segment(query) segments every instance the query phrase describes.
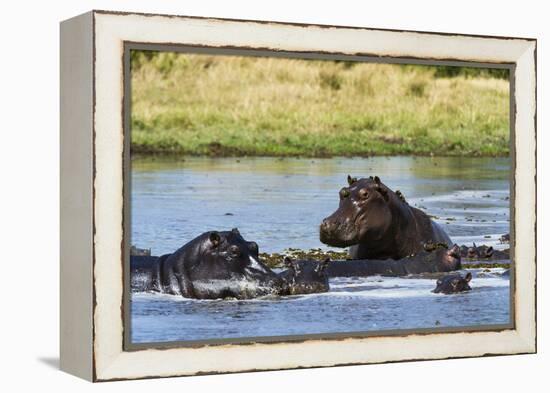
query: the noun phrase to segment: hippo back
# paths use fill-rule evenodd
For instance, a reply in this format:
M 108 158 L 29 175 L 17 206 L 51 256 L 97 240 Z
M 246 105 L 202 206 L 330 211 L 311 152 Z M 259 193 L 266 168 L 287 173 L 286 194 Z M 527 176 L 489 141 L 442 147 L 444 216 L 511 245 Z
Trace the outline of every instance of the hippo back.
M 151 291 L 157 289 L 154 285 L 157 272 L 158 257 L 153 256 L 130 256 L 130 274 L 131 292 L 142 292 Z

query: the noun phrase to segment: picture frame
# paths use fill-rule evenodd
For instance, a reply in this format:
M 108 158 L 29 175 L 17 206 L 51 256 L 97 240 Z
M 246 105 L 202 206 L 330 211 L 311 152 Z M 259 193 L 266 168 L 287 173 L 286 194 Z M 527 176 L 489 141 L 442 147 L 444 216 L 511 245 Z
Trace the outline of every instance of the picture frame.
M 500 37 L 335 26 L 313 25 L 100 11 L 92 11 L 61 23 L 61 196 L 60 347 L 61 369 L 90 381 L 100 381 L 346 365 L 528 353 L 536 351 L 536 39 Z M 511 185 L 511 224 L 510 243 L 513 262 L 511 272 L 513 309 L 511 325 L 488 329 L 415 330 L 381 334 L 357 334 L 262 340 L 229 340 L 212 343 L 193 343 L 189 345 L 133 346 L 128 341 L 126 322 L 129 248 L 128 239 L 128 168 L 129 155 L 127 86 L 129 49 L 151 47 L 209 53 L 337 59 L 404 64 L 485 66 L 510 70 L 511 115 L 511 151 L 513 174 Z

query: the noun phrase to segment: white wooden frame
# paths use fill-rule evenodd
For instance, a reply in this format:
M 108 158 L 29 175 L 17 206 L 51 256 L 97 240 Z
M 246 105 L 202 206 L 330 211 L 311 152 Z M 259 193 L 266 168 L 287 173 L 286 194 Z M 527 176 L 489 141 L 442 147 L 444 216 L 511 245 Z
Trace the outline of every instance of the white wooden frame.
M 358 28 L 291 24 L 93 11 L 61 23 L 61 349 L 61 369 L 92 381 L 231 372 L 374 363 L 409 360 L 525 353 L 536 352 L 536 40 Z M 510 65 L 513 69 L 513 117 L 512 149 L 515 165 L 512 185 L 514 281 L 514 327 L 497 331 L 443 332 L 382 337 L 319 338 L 298 342 L 209 345 L 163 349 L 124 350 L 123 292 L 124 226 L 124 109 L 124 45 L 129 42 L 222 48 L 255 49 L 302 53 L 330 53 L 376 57 L 380 61 L 427 63 L 431 64 L 460 61 Z

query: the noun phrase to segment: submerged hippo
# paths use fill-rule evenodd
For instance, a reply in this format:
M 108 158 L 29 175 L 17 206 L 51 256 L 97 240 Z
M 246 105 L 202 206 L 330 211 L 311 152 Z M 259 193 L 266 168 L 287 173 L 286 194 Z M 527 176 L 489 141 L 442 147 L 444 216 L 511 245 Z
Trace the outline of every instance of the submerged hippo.
M 322 262 L 298 260 L 296 262 L 289 257 L 284 257 L 284 264 L 288 269 L 279 274 L 286 284 L 285 294 L 292 295 L 318 293 L 329 291 L 329 284 L 327 272 L 327 268 L 331 258 L 326 258 Z
M 474 259 L 498 259 L 496 260 L 510 259 L 510 249 L 502 250 L 496 250 L 491 246 L 487 246 L 485 245 L 477 246 L 474 242 L 472 248 L 464 245 L 460 247 L 461 256 L 465 258 Z
M 431 220 L 424 212 L 409 205 L 401 192 L 394 192 L 381 182 L 377 176 L 368 178 L 356 179 L 348 175 L 348 186 L 341 189 L 339 193 L 340 200 L 338 209 L 331 215 L 323 220 L 320 226 L 320 241 L 328 245 L 338 247 L 346 247 L 351 246 L 349 251 L 351 259 L 400 259 L 422 252 L 426 243 L 430 242 L 451 245 L 452 241 L 439 225 Z
M 136 261 L 131 263 L 131 286 L 133 291 L 153 291 L 199 299 L 233 298 L 246 299 L 272 294 L 277 295 L 283 291 L 283 279 L 258 260 L 258 245 L 254 242 L 247 242 L 236 229 L 221 232 L 213 231 L 204 233 L 189 242 L 173 253 L 164 255 L 150 263 Z
M 432 291 L 435 293 L 452 294 L 471 290 L 469 283 L 471 280 L 472 276 L 469 271 L 463 278 L 461 274 L 451 274 L 438 279 L 436 283 L 436 288 Z
M 333 262 L 329 264 L 327 271 L 329 277 L 344 277 L 380 275 L 385 276 L 404 276 L 412 274 L 431 273 L 448 272 L 461 269 L 461 259 L 459 247 L 455 245 L 449 249 L 440 246 L 430 251 L 423 251 L 417 254 L 406 257 L 399 260 L 390 259 L 380 260 L 372 259 L 343 261 Z

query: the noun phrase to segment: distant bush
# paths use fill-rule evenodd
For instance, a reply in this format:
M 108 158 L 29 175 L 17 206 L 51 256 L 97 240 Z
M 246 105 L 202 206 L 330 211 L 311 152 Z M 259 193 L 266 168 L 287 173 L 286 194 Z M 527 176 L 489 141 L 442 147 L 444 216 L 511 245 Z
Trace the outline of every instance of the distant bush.
M 451 78 L 460 76 L 473 78 L 478 77 L 484 78 L 509 79 L 509 71 L 505 69 L 469 67 L 459 66 L 430 66 L 402 65 L 403 69 L 433 69 L 433 76 L 437 78 Z M 140 69 L 142 65 L 148 63 L 153 63 L 158 70 L 164 73 L 171 71 L 175 66 L 180 57 L 176 52 L 167 52 L 143 50 L 131 50 L 131 63 L 134 70 Z M 320 75 L 321 87 L 328 87 L 334 90 L 340 90 L 342 79 L 336 73 L 325 73 Z M 340 65 L 344 70 L 348 70 L 361 63 L 353 61 L 337 60 L 333 62 Z M 207 68 L 211 65 L 212 61 L 211 59 L 202 64 L 203 68 Z
M 140 68 L 143 64 L 147 63 L 152 59 L 157 56 L 160 52 L 156 51 L 134 50 L 130 50 L 130 57 L 132 69 L 136 70 Z
M 342 79 L 338 74 L 333 72 L 321 71 L 319 75 L 321 87 L 325 88 L 329 88 L 333 90 L 339 90 L 342 86 Z
M 408 87 L 408 93 L 413 96 L 418 97 L 423 97 L 425 93 L 425 91 L 427 84 L 425 81 L 421 80 L 419 81 L 415 81 L 411 83 Z
M 449 78 L 461 76 L 474 78 L 477 77 L 488 78 L 505 79 L 509 79 L 509 71 L 506 69 L 484 68 L 465 67 L 457 66 L 434 66 L 435 70 L 434 77 L 439 78 Z
M 140 69 L 143 65 L 148 64 L 152 65 L 156 70 L 165 75 L 176 69 L 183 70 L 189 65 L 189 61 L 187 57 L 174 52 L 144 51 L 139 51 L 133 50 L 130 51 L 131 65 L 132 70 L 136 71 Z

